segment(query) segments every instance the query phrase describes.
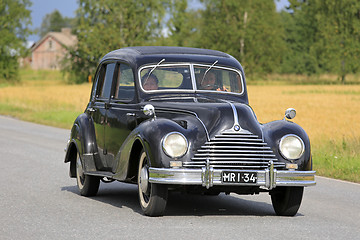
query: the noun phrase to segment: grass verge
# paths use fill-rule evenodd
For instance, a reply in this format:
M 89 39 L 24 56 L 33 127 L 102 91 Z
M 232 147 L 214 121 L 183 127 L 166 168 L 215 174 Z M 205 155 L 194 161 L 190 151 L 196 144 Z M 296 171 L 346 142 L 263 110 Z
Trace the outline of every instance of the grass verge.
M 317 172 L 318 175 L 339 179 L 360 183 L 360 138 L 345 137 L 341 140 L 329 140 L 325 142 L 321 145 L 314 146 L 312 151 L 314 164 L 314 168 Z

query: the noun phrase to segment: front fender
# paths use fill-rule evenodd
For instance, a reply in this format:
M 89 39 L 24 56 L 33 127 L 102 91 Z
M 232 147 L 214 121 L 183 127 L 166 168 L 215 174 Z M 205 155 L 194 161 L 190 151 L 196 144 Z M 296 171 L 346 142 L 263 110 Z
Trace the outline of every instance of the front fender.
M 129 176 L 127 171 L 134 168 L 130 162 L 139 160 L 132 157 L 136 156 L 132 148 L 136 148 L 136 151 L 139 151 L 139 145 L 143 148 L 147 155 L 152 167 L 165 168 L 170 168 L 170 161 L 174 159 L 165 154 L 162 148 L 162 140 L 165 136 L 167 134 L 171 132 L 180 132 L 188 139 L 188 150 L 184 156 L 176 160 L 183 161 L 187 161 L 194 155 L 196 147 L 206 141 L 206 133 L 201 124 L 192 117 L 187 117 L 185 116 L 181 118 L 188 123 L 185 128 L 176 122 L 165 118 L 156 118 L 147 120 L 143 122 L 131 132 L 125 141 L 116 157 L 118 160 L 118 165 L 115 172 L 117 179 L 124 179 Z
M 277 158 L 282 162 L 288 163 L 292 162 L 283 157 L 280 152 L 279 148 L 279 144 L 281 139 L 284 135 L 290 134 L 294 134 L 300 137 L 303 141 L 305 146 L 305 150 L 303 155 L 298 159 L 293 162 L 298 164 L 298 170 L 303 170 L 305 171 L 312 170 L 312 163 L 310 142 L 309 138 L 306 132 L 297 124 L 289 121 L 283 120 L 279 120 L 275 121 L 262 125 L 263 129 L 264 139 L 267 143 L 272 149 Z

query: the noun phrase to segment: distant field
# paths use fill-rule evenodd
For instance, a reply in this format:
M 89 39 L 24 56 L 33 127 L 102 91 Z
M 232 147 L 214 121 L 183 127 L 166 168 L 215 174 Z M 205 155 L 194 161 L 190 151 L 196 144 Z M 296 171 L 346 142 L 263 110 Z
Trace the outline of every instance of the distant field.
M 248 86 L 249 101 L 257 116 L 259 121 L 263 123 L 284 118 L 284 111 L 289 107 L 294 107 L 297 111 L 297 115 L 294 121 L 303 127 L 309 135 L 312 145 L 314 168 L 320 175 L 352 181 L 360 183 L 360 85 L 275 85 L 271 81 L 271 85 L 252 85 Z M 77 115 L 83 112 L 89 99 L 91 84 L 73 85 L 66 85 L 59 72 L 55 71 L 47 71 L 35 72 L 27 70 L 22 72 L 22 82 L 15 86 L 0 86 L 0 114 L 13 116 L 25 120 L 69 129 Z
M 36 72 L 29 70 L 21 72 L 22 82 L 14 86 L 0 87 L 0 114 L 13 116 L 24 120 L 64 128 L 70 128 L 77 115 L 83 112 L 89 99 L 91 88 L 91 84 L 73 85 L 67 85 L 58 71 L 40 71 Z

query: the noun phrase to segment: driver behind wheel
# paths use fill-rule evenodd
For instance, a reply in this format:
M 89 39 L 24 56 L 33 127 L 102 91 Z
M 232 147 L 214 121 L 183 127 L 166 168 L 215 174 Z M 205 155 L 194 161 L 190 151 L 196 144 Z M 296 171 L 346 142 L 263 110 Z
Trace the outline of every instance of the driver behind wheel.
M 200 90 L 211 90 L 222 91 L 226 91 L 228 90 L 224 87 L 221 88 L 216 85 L 216 76 L 213 72 L 209 72 L 205 74 L 205 77 L 202 73 L 197 79 L 196 77 L 197 83 L 197 88 Z

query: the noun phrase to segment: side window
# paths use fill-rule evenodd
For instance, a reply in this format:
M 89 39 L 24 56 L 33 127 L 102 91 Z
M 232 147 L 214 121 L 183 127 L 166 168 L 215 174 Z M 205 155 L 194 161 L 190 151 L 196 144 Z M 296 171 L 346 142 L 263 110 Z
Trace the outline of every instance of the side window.
M 114 73 L 115 67 L 115 63 L 112 63 L 107 65 L 106 70 L 104 82 L 102 90 L 100 94 L 100 97 L 105 98 L 109 98 L 111 93 L 112 80 L 113 80 Z
M 134 98 L 135 93 L 134 80 L 134 76 L 131 67 L 125 64 L 121 63 L 118 69 L 118 77 L 116 87 L 115 96 L 113 96 L 117 99 L 125 101 L 132 101 Z
M 105 74 L 106 69 L 106 65 L 102 65 L 98 71 L 95 77 L 95 79 L 93 89 L 93 97 L 97 98 L 98 96 L 99 98 L 99 92 L 100 92 L 103 85 Z
M 113 63 L 105 65 L 105 63 L 100 70 L 99 75 L 99 77 L 97 85 L 97 97 L 105 98 L 109 98 L 111 93 L 111 89 L 112 83 L 115 67 L 116 64 L 114 63 Z

